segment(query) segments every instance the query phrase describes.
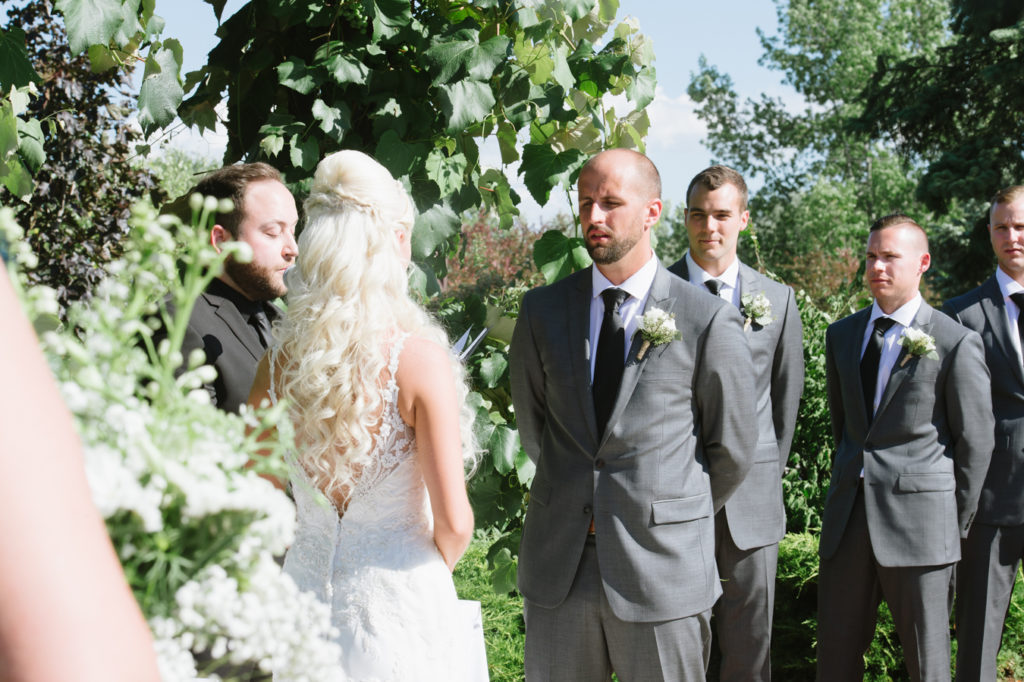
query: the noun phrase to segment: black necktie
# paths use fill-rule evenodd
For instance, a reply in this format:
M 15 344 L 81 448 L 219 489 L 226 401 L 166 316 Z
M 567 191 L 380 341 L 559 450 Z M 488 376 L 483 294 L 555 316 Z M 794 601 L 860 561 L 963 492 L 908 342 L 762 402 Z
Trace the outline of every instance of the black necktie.
M 625 331 L 619 308 L 628 295 L 623 289 L 609 288 L 602 292 L 605 309 L 597 346 L 592 391 L 599 436 L 602 436 L 616 399 L 624 367 L 625 341 Z
M 270 346 L 272 339 L 269 320 L 261 304 L 259 309 L 255 311 L 250 315 L 249 322 L 256 330 L 264 350 Z
M 707 289 L 715 296 L 719 296 L 721 290 L 724 284 L 721 280 L 715 279 L 707 279 L 704 283 Z
M 878 317 L 874 322 L 874 329 L 863 354 L 860 365 L 861 381 L 864 393 L 865 406 L 869 421 L 873 418 L 874 404 L 874 398 L 876 390 L 881 352 L 883 347 L 883 338 L 886 332 L 897 322 L 893 319 L 885 317 Z
M 1017 324 L 1019 339 L 1024 348 L 1024 292 L 1018 292 L 1010 295 L 1011 300 L 1018 306 L 1018 313 Z

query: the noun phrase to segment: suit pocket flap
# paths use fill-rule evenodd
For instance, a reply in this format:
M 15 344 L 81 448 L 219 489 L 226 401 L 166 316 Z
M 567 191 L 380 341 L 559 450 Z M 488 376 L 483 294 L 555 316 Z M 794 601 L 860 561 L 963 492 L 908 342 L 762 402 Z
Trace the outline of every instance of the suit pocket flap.
M 951 473 L 915 473 L 909 474 L 905 473 L 899 475 L 897 483 L 897 490 L 903 492 L 951 491 L 955 489 L 955 479 Z
M 676 523 L 711 516 L 712 512 L 712 507 L 709 493 L 685 498 L 661 500 L 652 503 L 652 519 L 654 524 Z

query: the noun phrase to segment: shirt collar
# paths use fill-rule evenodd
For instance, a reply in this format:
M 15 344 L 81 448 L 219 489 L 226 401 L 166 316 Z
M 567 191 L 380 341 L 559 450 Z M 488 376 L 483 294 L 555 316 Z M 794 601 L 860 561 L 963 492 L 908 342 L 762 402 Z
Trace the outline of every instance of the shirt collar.
M 659 261 L 652 251 L 649 260 L 635 273 L 619 285 L 612 284 L 600 271 L 596 266 L 592 267 L 592 295 L 595 299 L 605 290 L 609 288 L 618 288 L 624 290 L 632 297 L 642 301 L 647 295 L 651 287 L 658 268 Z
M 228 300 L 244 315 L 249 315 L 261 311 L 266 311 L 263 302 L 251 300 L 219 278 L 215 277 L 208 286 L 208 291 L 212 294 L 219 296 Z
M 722 274 L 716 277 L 711 275 L 698 265 L 692 257 L 690 250 L 687 250 L 685 257 L 686 258 L 690 282 L 696 285 L 703 285 L 707 280 L 714 279 L 721 281 L 724 285 L 733 289 L 738 288 L 739 263 L 739 258 L 734 258 L 732 263 L 725 270 Z
M 997 266 L 995 275 L 1002 295 L 1004 300 L 1009 298 L 1012 294 L 1024 291 L 1024 286 L 1023 286 Z
M 923 299 L 918 292 L 915 297 L 906 303 L 891 314 L 887 315 L 879 308 L 877 301 L 873 302 L 868 323 L 870 329 L 876 319 L 880 317 L 889 317 L 904 327 L 910 327 L 918 312 L 923 301 Z

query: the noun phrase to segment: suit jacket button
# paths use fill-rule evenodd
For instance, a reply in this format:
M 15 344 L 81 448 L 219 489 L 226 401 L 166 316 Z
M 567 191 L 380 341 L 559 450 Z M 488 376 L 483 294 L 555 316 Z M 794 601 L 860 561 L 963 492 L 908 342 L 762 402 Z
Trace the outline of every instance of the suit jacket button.
M 596 469 L 600 470 L 604 468 L 605 464 L 604 460 L 600 458 L 596 460 L 594 465 Z
M 592 507 L 589 505 L 585 505 L 583 508 L 583 513 L 586 515 L 591 515 L 592 513 Z

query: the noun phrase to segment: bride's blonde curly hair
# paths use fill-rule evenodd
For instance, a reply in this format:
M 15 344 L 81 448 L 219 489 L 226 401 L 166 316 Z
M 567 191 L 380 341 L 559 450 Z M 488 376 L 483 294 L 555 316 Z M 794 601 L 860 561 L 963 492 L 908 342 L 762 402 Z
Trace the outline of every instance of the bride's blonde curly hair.
M 300 257 L 289 277 L 288 310 L 274 331 L 280 347 L 279 361 L 280 395 L 288 400 L 296 434 L 297 458 L 316 486 L 333 499 L 345 502 L 369 458 L 381 417 L 389 352 L 401 334 L 408 333 L 448 347 L 449 341 L 440 326 L 409 296 L 407 275 L 398 248 L 396 232 L 410 238 L 415 214 L 406 190 L 381 164 L 359 151 L 347 150 L 329 155 L 319 163 L 305 207 L 305 226 L 298 240 Z M 466 381 L 460 362 L 451 357 L 458 390 L 463 457 L 469 468 L 475 464 L 476 450 L 472 429 L 474 415 L 466 402 Z

